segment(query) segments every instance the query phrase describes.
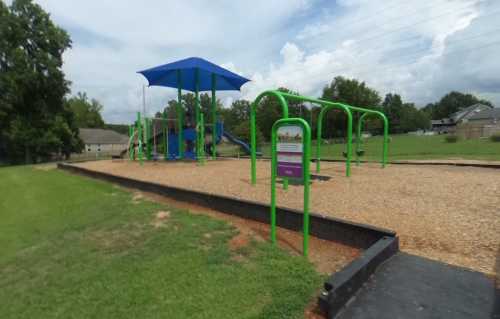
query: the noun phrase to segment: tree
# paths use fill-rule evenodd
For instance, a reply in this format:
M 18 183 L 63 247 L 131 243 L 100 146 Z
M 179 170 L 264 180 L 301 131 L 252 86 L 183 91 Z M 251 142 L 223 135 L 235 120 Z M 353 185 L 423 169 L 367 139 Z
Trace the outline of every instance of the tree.
M 12 162 L 24 161 L 28 163 L 49 157 L 57 153 L 69 156 L 70 152 L 80 151 L 83 145 L 78 136 L 78 131 L 72 111 L 64 105 L 64 96 L 70 89 L 62 71 L 62 54 L 71 44 L 68 34 L 62 29 L 53 24 L 48 14 L 38 5 L 29 0 L 14 0 L 9 8 L 0 0 L 0 128 L 1 152 Z
M 383 112 L 387 117 L 390 124 L 389 129 L 390 127 L 390 133 L 397 133 L 401 132 L 401 118 L 403 111 L 403 102 L 400 95 L 390 93 L 386 95 L 382 104 L 382 108 Z
M 427 113 L 421 110 L 417 109 L 413 103 L 405 103 L 402 107 L 399 120 L 399 124 L 397 133 L 405 133 L 419 130 L 420 129 L 428 129 L 430 126 L 430 119 Z
M 381 99 L 377 91 L 366 86 L 366 84 L 355 79 L 347 79 L 341 76 L 336 76 L 332 82 L 323 89 L 323 93 L 321 98 L 325 100 L 343 103 L 353 106 L 361 107 L 371 109 L 380 109 L 379 105 L 381 101 Z M 331 111 L 329 112 L 324 120 L 322 134 L 324 137 L 345 136 L 346 132 L 347 120 L 343 111 Z M 355 116 L 353 120 L 357 119 Z
M 103 106 L 95 99 L 89 100 L 86 93 L 79 92 L 77 95 L 67 100 L 67 103 L 70 109 L 74 112 L 75 116 L 76 123 L 79 128 L 104 128 L 105 126 L 104 120 L 102 118 L 101 113 Z
M 224 128 L 230 131 L 235 131 L 235 128 L 244 122 L 249 122 L 250 116 L 250 107 L 251 103 L 246 100 L 235 100 L 229 108 L 223 109 L 221 111 L 221 116 L 224 122 Z
M 404 103 L 400 95 L 390 93 L 386 95 L 382 104 L 382 108 L 389 121 L 389 129 L 390 133 L 406 133 L 411 131 L 415 131 L 419 129 L 427 129 L 430 125 L 430 116 L 423 110 L 417 109 L 413 103 Z
M 493 106 L 491 102 L 487 100 L 477 98 L 477 97 L 471 94 L 466 94 L 456 91 L 452 91 L 441 98 L 439 102 L 435 103 L 428 104 L 424 109 L 426 113 L 430 114 L 431 118 L 436 120 L 446 118 L 452 114 L 461 110 L 469 106 L 479 103 L 487 105 L 492 107 Z

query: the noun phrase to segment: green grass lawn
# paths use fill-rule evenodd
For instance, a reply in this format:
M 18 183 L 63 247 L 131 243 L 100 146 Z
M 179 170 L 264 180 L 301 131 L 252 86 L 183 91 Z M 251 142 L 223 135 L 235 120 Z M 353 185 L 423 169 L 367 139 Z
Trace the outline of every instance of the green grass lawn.
M 406 160 L 413 159 L 417 160 L 430 159 L 448 159 L 452 158 L 457 159 L 500 160 L 500 143 L 491 141 L 488 139 L 482 139 L 460 140 L 455 143 L 446 143 L 444 135 L 426 136 L 398 135 L 392 135 L 389 147 L 389 160 Z M 382 138 L 378 136 L 364 139 L 362 149 L 366 151 L 362 159 L 370 160 L 380 160 L 382 152 Z M 345 144 L 337 144 L 330 142 L 331 143 L 322 145 L 321 152 L 323 159 L 343 159 L 342 153 L 345 148 Z M 262 150 L 264 156 L 270 156 L 270 145 L 263 145 Z M 313 141 L 312 157 L 316 157 L 316 141 Z
M 305 307 L 321 284 L 322 277 L 304 257 L 292 255 L 267 243 L 254 242 L 236 252 L 229 249 L 228 242 L 238 231 L 223 221 L 134 198 L 131 194 L 107 183 L 73 175 L 57 170 L 41 170 L 26 166 L 0 168 L 0 301 L 0 318 L 254 318 L 301 318 Z M 155 218 L 157 211 L 171 212 L 166 219 L 159 221 Z

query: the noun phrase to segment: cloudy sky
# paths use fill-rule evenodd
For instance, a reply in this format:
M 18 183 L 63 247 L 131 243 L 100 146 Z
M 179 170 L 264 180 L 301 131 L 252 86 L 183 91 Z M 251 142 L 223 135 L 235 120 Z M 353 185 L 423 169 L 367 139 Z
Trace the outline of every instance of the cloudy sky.
M 421 106 L 438 99 L 450 90 L 459 90 L 490 99 L 500 107 L 500 0 L 435 0 L 431 1 L 411 0 L 334 0 L 170 1 L 92 0 L 80 1 L 36 0 L 57 23 L 68 31 L 73 41 L 73 48 L 64 55 L 64 69 L 68 78 L 72 83 L 72 92 L 84 91 L 104 105 L 104 119 L 112 123 L 129 123 L 142 105 L 142 87 L 147 81 L 135 71 L 192 56 L 203 57 L 251 79 L 239 92 L 219 94 L 226 105 L 236 98 L 252 99 L 263 90 L 284 86 L 307 95 L 318 96 L 325 85 L 338 75 L 356 78 L 375 88 L 383 95 L 390 92 L 400 93 L 406 101 L 414 102 Z M 148 113 L 160 110 L 167 100 L 175 97 L 175 89 L 150 87 L 146 90 Z

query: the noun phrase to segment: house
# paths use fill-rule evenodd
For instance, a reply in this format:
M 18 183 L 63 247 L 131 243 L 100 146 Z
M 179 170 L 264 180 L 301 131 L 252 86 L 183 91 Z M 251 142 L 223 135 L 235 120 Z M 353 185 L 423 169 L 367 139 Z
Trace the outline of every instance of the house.
M 129 138 L 125 135 L 120 134 L 112 130 L 103 129 L 87 128 L 81 128 L 79 131 L 79 135 L 85 145 L 85 148 L 83 154 L 96 156 L 101 155 L 120 155 L 121 152 L 127 149 L 128 143 Z
M 485 110 L 493 109 L 490 106 L 478 103 L 465 108 L 456 112 L 452 114 L 447 118 L 439 120 L 431 120 L 432 131 L 439 133 L 437 134 L 447 133 L 451 133 L 455 132 L 457 125 L 464 122 L 467 122 L 470 118 Z
M 456 133 L 460 136 L 467 139 L 472 138 L 489 137 L 494 134 L 500 133 L 500 108 L 489 108 L 477 113 L 465 120 L 457 126 Z

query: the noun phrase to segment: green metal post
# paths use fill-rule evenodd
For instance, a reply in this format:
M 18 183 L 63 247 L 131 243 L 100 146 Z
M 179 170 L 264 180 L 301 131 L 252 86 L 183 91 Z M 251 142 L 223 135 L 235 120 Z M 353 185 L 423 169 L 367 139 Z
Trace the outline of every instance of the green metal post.
M 360 160 L 359 155 L 361 143 L 361 135 L 363 120 L 367 113 L 363 113 L 358 119 L 356 135 L 356 165 L 359 166 L 360 164 Z
M 216 161 L 216 150 L 217 138 L 216 133 L 217 123 L 216 96 L 216 75 L 212 73 L 212 95 L 211 99 L 212 113 L 212 159 Z
M 145 133 L 146 141 L 145 139 L 146 145 L 146 156 L 147 160 L 152 160 L 152 147 L 151 143 L 152 133 L 152 126 L 151 119 L 145 117 L 144 119 L 145 123 Z
M 382 166 L 384 169 L 386 165 L 388 160 L 388 153 L 389 133 L 389 123 L 387 118 L 384 114 L 380 114 L 382 115 L 382 117 L 384 125 L 384 132 L 383 151 Z
M 310 175 L 311 131 L 310 127 L 306 121 L 300 118 L 284 118 L 275 122 L 272 128 L 271 147 L 271 240 L 274 245 L 277 241 L 276 236 L 276 188 L 277 164 L 277 131 L 279 127 L 287 125 L 298 125 L 302 127 L 303 131 L 303 157 L 302 161 L 303 171 L 304 190 L 303 199 L 303 252 L 304 256 L 308 256 L 309 230 L 309 208 L 310 186 Z
M 201 155 L 200 154 L 200 130 L 199 126 L 200 122 L 200 115 L 199 94 L 199 70 L 197 67 L 195 70 L 195 123 L 196 123 L 195 127 L 197 128 L 196 141 L 195 146 L 196 144 L 196 154 L 197 160 L 199 160 Z
M 129 160 L 133 160 L 134 158 L 134 134 L 135 134 L 133 125 L 130 125 L 129 128 Z
M 178 129 L 178 151 L 179 157 L 181 160 L 184 156 L 183 130 L 183 118 L 182 97 L 182 77 L 181 70 L 177 70 L 177 74 L 178 96 L 178 100 L 176 113 L 177 117 Z
M 163 140 L 163 146 L 164 156 L 164 160 L 168 160 L 168 153 L 169 149 L 168 148 L 168 129 L 167 114 L 165 109 L 162 114 L 162 120 Z
M 141 113 L 139 112 L 137 112 L 137 130 L 138 138 L 137 136 L 138 144 L 138 154 L 140 165 L 143 165 L 143 148 L 142 150 L 143 144 L 142 124 L 141 121 Z
M 200 113 L 200 164 L 203 165 L 205 164 L 205 127 L 204 114 L 202 113 Z

